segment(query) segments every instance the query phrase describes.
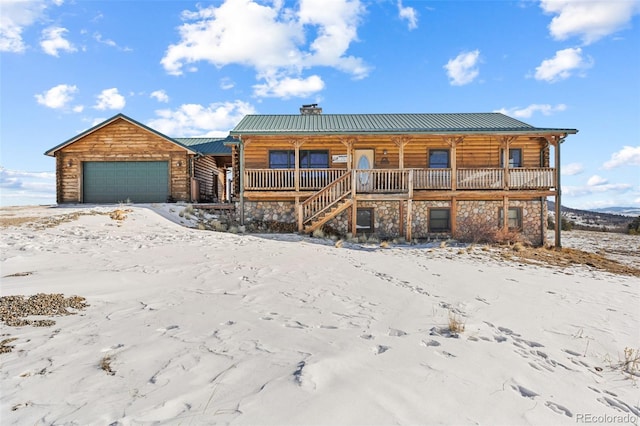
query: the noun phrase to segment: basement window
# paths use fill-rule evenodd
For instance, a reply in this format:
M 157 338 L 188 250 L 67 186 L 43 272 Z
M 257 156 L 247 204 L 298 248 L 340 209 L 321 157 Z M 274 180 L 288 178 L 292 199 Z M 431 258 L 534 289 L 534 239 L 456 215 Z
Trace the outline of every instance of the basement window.
M 508 210 L 508 216 L 507 221 L 509 230 L 522 230 L 522 208 L 516 207 L 510 207 Z M 499 210 L 499 222 L 498 226 L 502 228 L 503 222 L 503 210 L 501 207 Z
M 374 215 L 373 208 L 357 208 L 357 214 L 356 229 L 358 233 L 370 234 L 374 232 Z
M 450 208 L 431 208 L 429 211 L 429 223 L 428 225 L 430 233 L 439 233 L 450 232 Z

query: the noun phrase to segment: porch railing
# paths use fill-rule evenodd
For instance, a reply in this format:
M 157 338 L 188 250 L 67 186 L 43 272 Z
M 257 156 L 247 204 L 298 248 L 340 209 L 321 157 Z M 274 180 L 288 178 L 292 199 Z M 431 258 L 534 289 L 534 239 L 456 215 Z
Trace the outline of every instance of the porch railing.
M 295 179 L 294 170 L 288 169 L 246 169 L 244 173 L 244 184 L 245 190 L 295 190 Z
M 357 192 L 370 193 L 388 193 L 409 192 L 409 169 L 359 169 L 355 170 L 356 188 Z
M 524 169 L 519 168 L 515 169 L 509 169 L 509 188 L 521 189 L 556 188 L 555 170 L 550 168 L 530 168 Z
M 342 175 L 336 179 L 320 191 L 301 203 L 300 208 L 302 213 L 301 217 L 304 223 L 310 222 L 323 212 L 326 211 L 350 194 L 352 189 L 352 182 L 351 180 L 352 174 L 342 169 Z
M 246 169 L 244 175 L 246 190 L 295 190 L 296 186 L 295 169 Z M 299 169 L 299 182 L 298 186 L 300 190 L 319 190 L 334 181 L 346 171 L 345 169 Z
M 503 176 L 504 170 L 501 168 L 482 168 L 478 169 L 457 169 L 457 189 L 498 189 L 503 187 Z
M 451 178 L 451 169 L 414 169 L 413 172 L 414 173 L 413 180 L 414 189 L 451 189 L 452 185 Z
M 412 190 L 452 190 L 453 169 L 368 169 L 366 170 L 355 170 L 355 184 L 357 192 L 364 193 L 406 193 Z M 248 191 L 288 191 L 296 190 L 296 173 L 295 169 L 247 169 L 244 173 L 244 188 Z M 505 183 L 504 168 L 465 168 L 456 170 L 456 190 L 475 190 L 502 189 Z M 508 172 L 508 184 L 510 189 L 548 189 L 556 187 L 555 168 L 510 168 Z M 297 180 L 297 189 L 304 191 L 320 190 L 344 175 L 347 169 L 299 169 L 299 176 Z

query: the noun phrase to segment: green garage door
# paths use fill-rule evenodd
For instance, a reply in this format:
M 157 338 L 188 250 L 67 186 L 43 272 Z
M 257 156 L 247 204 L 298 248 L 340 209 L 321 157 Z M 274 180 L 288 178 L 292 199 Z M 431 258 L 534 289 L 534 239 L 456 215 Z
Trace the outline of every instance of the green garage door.
M 168 162 L 143 162 L 133 161 L 131 162 L 85 162 L 83 168 L 83 202 L 88 203 L 115 203 L 131 201 L 135 203 L 166 202 L 169 194 L 169 183 Z

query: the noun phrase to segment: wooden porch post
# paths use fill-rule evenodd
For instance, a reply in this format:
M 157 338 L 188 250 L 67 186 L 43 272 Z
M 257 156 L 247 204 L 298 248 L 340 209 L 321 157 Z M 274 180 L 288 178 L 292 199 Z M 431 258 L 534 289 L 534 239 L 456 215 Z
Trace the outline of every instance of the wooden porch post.
M 352 153 L 353 145 L 356 140 L 355 138 L 341 138 L 340 141 L 347 149 L 347 170 L 351 170 L 352 168 Z
M 560 138 L 554 137 L 556 141 L 555 148 L 555 158 L 556 180 L 555 210 L 555 247 L 559 249 L 562 247 L 561 242 L 561 181 L 560 164 L 561 158 L 560 147 L 562 142 L 564 138 Z
M 503 208 L 502 206 L 503 212 L 503 218 L 502 227 L 505 232 L 508 231 L 508 218 L 509 202 L 509 198 L 506 194 L 503 198 Z
M 289 140 L 294 146 L 295 160 L 294 179 L 294 183 L 295 191 L 298 192 L 300 191 L 300 165 L 299 167 L 300 161 L 300 146 L 305 142 L 297 139 Z
M 407 225 L 406 240 L 407 242 L 411 242 L 412 236 L 412 205 L 413 201 L 414 200 L 410 199 L 407 202 L 407 222 L 406 220 Z
M 354 237 L 357 233 L 357 202 L 356 191 L 357 185 L 356 181 L 357 177 L 357 173 L 355 169 L 352 169 L 351 172 L 352 176 L 351 177 L 351 184 L 352 186 L 351 190 L 353 203 L 352 204 L 352 215 L 351 232 Z
M 404 137 L 392 137 L 391 139 L 394 144 L 399 148 L 399 169 L 404 169 L 404 148 L 411 140 L 411 138 L 406 136 L 402 136 Z
M 457 188 L 457 144 L 462 143 L 465 137 L 445 137 L 444 139 L 447 144 L 451 147 L 450 164 L 451 170 L 451 190 L 456 192 Z
M 457 226 L 457 198 L 454 196 L 451 201 L 451 232 L 452 236 L 456 236 Z
M 503 189 L 508 190 L 510 185 L 509 174 L 509 151 L 511 142 L 516 138 L 512 136 L 505 136 L 500 138 L 500 145 L 502 149 L 503 177 Z
M 297 218 L 298 232 L 303 232 L 304 228 L 303 224 L 304 220 L 303 213 L 303 208 L 301 203 L 300 202 L 300 197 L 296 196 L 295 199 L 295 206 Z
M 244 145 L 249 143 L 249 138 L 245 141 L 241 136 L 239 147 L 239 161 L 240 165 L 239 170 L 239 178 L 240 200 L 240 215 L 239 219 L 240 221 L 240 225 L 244 225 L 245 214 L 244 205 L 244 169 L 245 171 L 244 162 Z

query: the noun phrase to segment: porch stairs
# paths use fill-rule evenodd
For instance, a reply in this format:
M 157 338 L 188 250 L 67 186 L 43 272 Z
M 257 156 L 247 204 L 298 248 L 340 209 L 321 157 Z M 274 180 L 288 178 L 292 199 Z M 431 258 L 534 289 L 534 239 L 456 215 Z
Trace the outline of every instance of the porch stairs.
M 298 215 L 298 227 L 300 232 L 310 233 L 319 228 L 331 219 L 334 218 L 343 211 L 353 205 L 352 192 L 352 173 L 348 171 L 300 204 Z

